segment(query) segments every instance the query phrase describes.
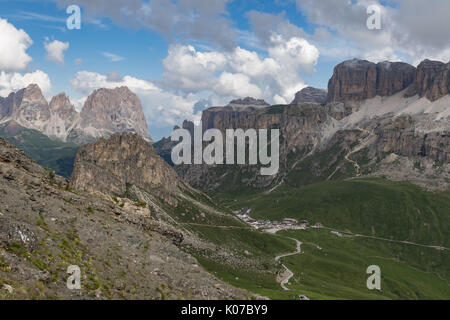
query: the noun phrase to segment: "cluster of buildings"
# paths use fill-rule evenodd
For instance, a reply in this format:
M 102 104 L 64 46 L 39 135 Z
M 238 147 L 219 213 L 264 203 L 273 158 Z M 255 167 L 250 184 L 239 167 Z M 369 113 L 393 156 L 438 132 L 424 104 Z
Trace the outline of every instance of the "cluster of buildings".
M 251 208 L 245 207 L 238 211 L 233 212 L 238 218 L 250 225 L 256 229 L 260 229 L 277 230 L 275 231 L 284 230 L 305 230 L 308 226 L 309 222 L 304 220 L 299 222 L 295 219 L 287 218 L 280 222 L 279 221 L 261 220 L 257 220 L 250 217 Z

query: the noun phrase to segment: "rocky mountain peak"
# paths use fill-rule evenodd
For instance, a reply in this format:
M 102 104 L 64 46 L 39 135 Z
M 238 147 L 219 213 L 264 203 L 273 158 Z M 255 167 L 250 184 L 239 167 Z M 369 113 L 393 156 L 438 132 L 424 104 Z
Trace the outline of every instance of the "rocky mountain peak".
M 251 97 L 247 97 L 243 99 L 239 99 L 233 100 L 231 101 L 228 106 L 235 107 L 235 106 L 242 107 L 240 106 L 247 107 L 265 107 L 270 105 L 262 99 L 256 99 Z
M 312 87 L 307 87 L 296 93 L 295 98 L 292 102 L 291 104 L 310 103 L 317 103 L 322 104 L 326 102 L 327 98 L 327 90 L 314 88 Z
M 151 141 L 150 135 L 148 131 L 147 124 L 139 98 L 128 87 L 121 87 L 113 89 L 99 89 L 94 91 L 87 99 L 81 112 L 80 129 L 86 131 L 96 138 L 122 132 L 131 132 L 139 134 L 147 141 Z
M 60 93 L 52 98 L 49 105 L 51 110 L 57 111 L 66 107 L 73 107 L 73 105 L 70 100 L 68 96 L 64 93 Z
M 11 93 L 3 104 L 2 109 L 4 108 L 7 112 L 2 112 L 5 114 L 5 118 L 16 120 L 19 124 L 27 128 L 42 130 L 48 122 L 51 116 L 49 106 L 47 101 L 43 95 L 39 86 L 35 84 L 32 84 L 27 87 L 15 93 Z
M 169 194 L 173 194 L 177 192 L 181 183 L 177 175 L 169 165 L 157 155 L 151 144 L 146 141 L 139 135 L 131 133 L 124 133 L 120 134 L 116 133 L 108 139 L 100 138 L 96 143 L 84 146 L 79 149 L 75 162 L 74 170 L 70 180 L 72 187 L 90 192 L 99 192 L 105 194 L 123 195 L 127 192 L 127 188 L 131 185 L 135 186 L 144 190 L 151 191 L 163 198 Z
M 44 105 L 47 105 L 48 103 L 44 96 L 43 96 L 42 92 L 40 88 L 37 84 L 30 84 L 30 85 L 23 89 L 16 94 L 20 95 L 23 100 L 25 100 L 32 101 L 36 103 L 40 103 Z

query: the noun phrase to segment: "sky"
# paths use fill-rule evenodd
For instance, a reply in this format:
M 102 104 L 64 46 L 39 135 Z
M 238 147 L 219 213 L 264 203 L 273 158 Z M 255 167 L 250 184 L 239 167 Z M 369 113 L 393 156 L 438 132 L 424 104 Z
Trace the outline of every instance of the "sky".
M 88 95 L 95 89 L 128 86 L 141 100 L 151 135 L 155 141 L 170 135 L 172 128 L 186 120 L 199 121 L 203 108 L 226 105 L 230 100 L 249 96 L 263 99 L 272 104 L 284 104 L 292 101 L 296 92 L 308 86 L 326 88 L 334 66 L 345 60 L 359 58 L 375 62 L 386 61 L 402 61 L 415 65 L 426 58 L 446 62 L 450 61 L 450 21 L 447 17 L 450 10 L 450 0 L 276 0 L 272 1 L 240 0 L 47 0 L 40 1 L 22 0 L 7 1 L 0 0 L 0 96 L 5 96 L 32 83 L 39 85 L 47 99 L 61 92 L 67 93 L 77 109 L 81 110 Z M 67 8 L 74 5 L 80 8 L 80 29 L 68 29 L 67 22 L 74 12 L 67 13 Z M 373 24 L 379 16 L 379 28 Z

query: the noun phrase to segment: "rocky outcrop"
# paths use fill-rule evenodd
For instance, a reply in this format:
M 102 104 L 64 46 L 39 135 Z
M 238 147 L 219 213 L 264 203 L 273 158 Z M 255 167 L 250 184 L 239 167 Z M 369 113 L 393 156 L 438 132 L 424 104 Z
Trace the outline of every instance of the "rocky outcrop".
M 327 90 L 314 88 L 312 87 L 307 87 L 296 93 L 295 98 L 291 103 L 292 104 L 311 103 L 315 103 L 322 104 L 326 102 L 327 98 Z
M 135 186 L 164 198 L 168 195 L 177 193 L 181 184 L 177 175 L 169 165 L 157 155 L 152 145 L 136 134 L 130 133 L 124 133 L 122 134 L 114 134 L 108 139 L 100 138 L 96 143 L 84 146 L 79 149 L 75 162 L 74 170 L 70 180 L 71 186 L 76 189 L 84 190 L 90 192 L 99 192 L 105 194 L 124 195 L 130 186 Z
M 413 85 L 409 89 L 406 95 L 409 96 L 413 96 L 417 94 L 421 97 L 427 97 L 431 101 L 435 101 L 450 93 L 450 62 L 446 64 L 436 61 L 426 60 L 420 63 L 415 74 Z
M 361 101 L 372 98 L 376 96 L 390 96 L 405 89 L 412 84 L 414 80 L 415 68 L 407 64 L 398 62 L 397 63 L 383 62 L 377 64 L 364 60 L 353 59 L 342 63 L 335 67 L 333 75 L 329 82 L 327 102 L 338 102 Z

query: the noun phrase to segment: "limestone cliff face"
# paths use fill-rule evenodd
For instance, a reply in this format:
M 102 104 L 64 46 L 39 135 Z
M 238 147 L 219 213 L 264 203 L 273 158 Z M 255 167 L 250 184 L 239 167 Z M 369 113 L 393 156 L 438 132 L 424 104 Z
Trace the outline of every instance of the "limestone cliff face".
M 399 62 L 390 62 L 386 61 L 377 64 L 377 95 L 382 96 L 390 96 L 405 89 L 413 83 L 414 79 L 415 71 L 416 71 L 414 67 L 408 64 Z
M 122 134 L 114 134 L 108 139 L 100 138 L 96 143 L 84 146 L 79 149 L 75 162 L 75 167 L 70 182 L 73 188 L 84 190 L 90 192 L 99 192 L 105 194 L 124 195 L 127 191 L 127 186 L 132 185 L 164 198 L 166 194 L 172 194 L 177 193 L 181 185 L 180 181 L 177 175 L 169 165 L 157 155 L 153 147 L 139 135 L 131 133 L 124 133 Z
M 414 79 L 415 71 L 414 67 L 404 63 L 398 63 L 384 62 L 377 64 L 363 60 L 353 59 L 355 60 L 346 61 L 338 65 L 335 69 L 332 77 L 329 82 L 327 102 L 340 101 L 338 102 L 360 101 L 372 98 L 376 96 L 390 96 L 405 89 L 413 83 Z
M 260 176 L 259 166 L 245 166 L 238 170 L 234 170 L 232 166 L 222 166 L 223 168 L 205 165 L 183 165 L 174 167 L 177 173 L 194 187 L 210 192 L 216 188 L 220 188 L 224 169 L 229 168 L 227 179 L 233 179 L 234 183 L 241 185 L 257 186 L 259 188 L 264 188 L 269 186 L 287 171 L 289 154 L 294 153 L 306 155 L 311 151 L 320 139 L 323 127 L 331 118 L 328 113 L 328 109 L 320 105 L 314 103 L 295 105 L 277 106 L 237 111 L 229 107 L 210 108 L 204 111 L 202 119 L 203 131 L 214 128 L 220 130 L 225 138 L 226 129 L 241 129 L 245 130 L 252 129 L 280 129 L 280 171 L 278 175 L 270 176 Z M 161 142 L 157 144 L 158 151 L 165 159 L 171 144 Z
M 408 91 L 407 95 L 410 96 L 417 94 L 421 97 L 425 96 L 431 101 L 435 101 L 450 93 L 450 63 L 445 64 L 441 62 L 426 60 L 420 63 L 415 74 L 414 83 Z
M 354 59 L 354 60 L 344 62 L 335 67 L 333 75 L 328 84 L 328 102 L 335 101 L 359 101 L 373 97 L 376 95 L 376 86 L 377 70 L 375 64 L 367 61 L 359 60 Z
M 403 116 L 392 120 L 388 118 L 381 121 L 376 131 L 377 138 L 376 142 L 372 146 L 378 154 L 385 153 L 394 153 L 402 156 L 411 157 L 425 157 L 433 160 L 439 163 L 446 163 L 450 162 L 450 135 L 449 131 L 424 133 L 416 130 L 414 124 L 414 119 L 410 116 Z

